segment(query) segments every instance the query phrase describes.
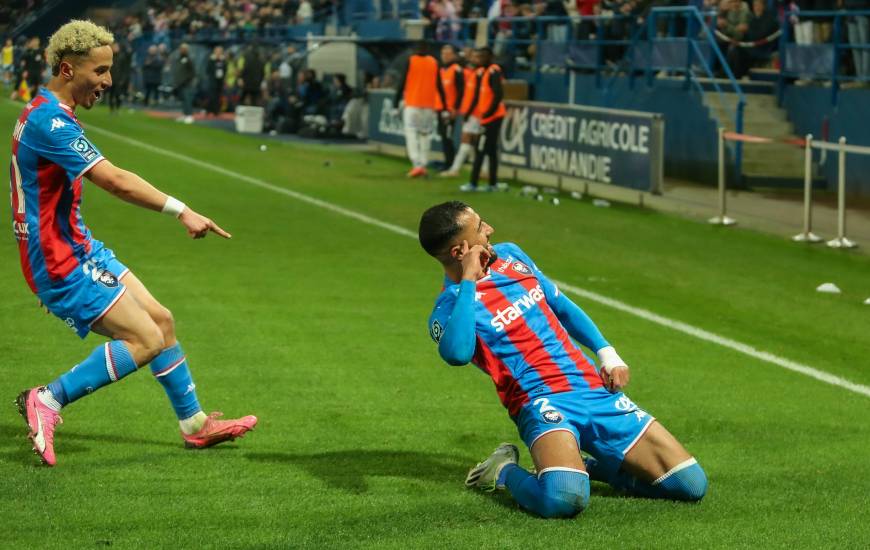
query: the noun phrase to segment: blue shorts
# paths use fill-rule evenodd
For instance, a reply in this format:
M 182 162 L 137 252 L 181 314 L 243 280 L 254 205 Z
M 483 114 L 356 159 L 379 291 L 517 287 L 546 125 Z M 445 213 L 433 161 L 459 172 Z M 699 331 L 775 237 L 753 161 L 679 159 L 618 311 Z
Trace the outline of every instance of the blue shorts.
M 652 416 L 638 407 L 622 392 L 611 393 L 602 387 L 592 390 L 568 392 L 536 397 L 524 406 L 514 419 L 523 440 L 530 450 L 537 439 L 549 432 L 558 430 L 567 431 L 573 434 L 580 449 L 594 456 L 607 473 L 616 473 L 623 461 L 626 454 L 643 435 L 654 420 Z
M 49 311 L 63 321 L 82 338 L 86 337 L 94 323 L 101 319 L 121 297 L 127 289 L 119 280 L 130 270 L 117 259 L 111 250 L 102 246 L 81 265 L 61 281 L 44 290 L 37 293 L 38 298 Z

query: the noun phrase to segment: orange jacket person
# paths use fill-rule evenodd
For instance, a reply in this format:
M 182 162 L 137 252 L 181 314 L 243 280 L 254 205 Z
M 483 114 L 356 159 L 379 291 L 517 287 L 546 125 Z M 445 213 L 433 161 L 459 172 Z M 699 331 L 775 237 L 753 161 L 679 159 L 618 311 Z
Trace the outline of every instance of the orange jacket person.
M 409 159 L 412 163 L 412 169 L 406 174 L 410 177 L 426 176 L 432 135 L 436 128 L 436 111 L 440 105 L 444 105 L 444 92 L 440 79 L 438 61 L 427 52 L 426 42 L 419 42 L 409 59 L 406 71 L 397 91 L 396 102 L 403 110 L 403 122 Z

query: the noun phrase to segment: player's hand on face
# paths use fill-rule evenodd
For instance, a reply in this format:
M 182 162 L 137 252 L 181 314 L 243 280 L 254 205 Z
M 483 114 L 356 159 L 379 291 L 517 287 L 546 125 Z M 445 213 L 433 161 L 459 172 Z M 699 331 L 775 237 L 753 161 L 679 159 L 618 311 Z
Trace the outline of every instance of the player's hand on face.
M 620 391 L 628 385 L 630 377 L 630 372 L 628 366 L 618 366 L 608 369 L 602 368 L 600 371 L 600 375 L 607 389 L 612 392 Z
M 467 241 L 463 240 L 458 258 L 462 264 L 463 272 L 463 279 L 477 281 L 485 275 L 485 270 L 490 258 L 490 253 L 484 246 L 480 245 L 469 246 Z
M 197 239 L 203 238 L 211 231 L 224 238 L 231 239 L 231 235 L 225 231 L 210 219 L 197 213 L 189 208 L 185 208 L 178 218 L 185 227 L 192 238 Z

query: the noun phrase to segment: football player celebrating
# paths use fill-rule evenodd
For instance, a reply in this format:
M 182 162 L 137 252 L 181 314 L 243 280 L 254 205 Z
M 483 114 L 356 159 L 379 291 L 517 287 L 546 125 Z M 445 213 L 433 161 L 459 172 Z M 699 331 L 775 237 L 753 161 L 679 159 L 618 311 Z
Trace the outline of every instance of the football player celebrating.
M 44 306 L 83 338 L 91 331 L 108 337 L 110 341 L 97 347 L 92 354 L 49 384 L 23 391 L 16 402 L 29 428 L 34 450 L 46 465 L 55 465 L 54 435 L 61 408 L 147 365 L 165 390 L 179 420 L 181 434 L 187 447 L 202 448 L 241 436 L 256 425 L 257 417 L 249 416 L 236 420 L 217 420 L 218 412 L 207 416 L 200 407 L 185 355 L 177 341 L 172 314 L 153 297 L 140 280 L 101 242 L 93 238 L 80 213 L 84 177 L 122 200 L 175 217 L 193 238 L 203 238 L 211 231 L 226 239 L 231 236 L 211 220 L 160 191 L 139 176 L 112 165 L 86 137 L 75 115 L 76 107 L 91 108 L 112 84 L 113 35 L 107 30 L 88 21 L 72 21 L 62 26 L 50 39 L 45 55 L 52 69 L 52 79 L 24 109 L 12 134 L 11 195 L 14 234 L 17 239 L 24 278 Z
M 629 369 L 590 318 L 549 280 L 517 245 L 509 243 L 490 244 L 493 229 L 468 205 L 455 201 L 437 205 L 424 212 L 418 229 L 421 246 L 442 265 L 445 273 L 444 286 L 429 320 L 430 333 L 442 358 L 452 366 L 473 363 L 492 378 L 501 400 L 530 451 L 537 472 L 532 474 L 519 466 L 516 446 L 502 443 L 491 456 L 470 470 L 465 485 L 489 491 L 507 488 L 522 507 L 545 518 L 572 517 L 588 507 L 590 477 L 637 496 L 693 501 L 703 498 L 708 484 L 702 467 L 658 421 L 637 406 L 621 391 L 629 381 Z M 595 352 L 601 363 L 598 371 L 571 338 Z M 590 455 L 584 462 L 581 450 Z

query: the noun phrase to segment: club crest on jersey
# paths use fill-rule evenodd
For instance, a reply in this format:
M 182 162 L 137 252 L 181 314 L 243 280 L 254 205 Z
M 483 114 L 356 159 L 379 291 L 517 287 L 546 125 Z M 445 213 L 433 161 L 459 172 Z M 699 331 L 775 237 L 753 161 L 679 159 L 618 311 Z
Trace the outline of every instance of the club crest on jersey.
M 83 136 L 80 136 L 70 143 L 70 147 L 86 161 L 89 162 L 97 157 L 98 153 L 95 147 Z
M 439 321 L 435 320 L 432 325 L 431 330 L 431 336 L 435 342 L 440 343 L 441 338 L 443 334 L 443 328 Z
M 515 320 L 521 317 L 539 302 L 545 299 L 545 295 L 540 285 L 536 285 L 534 288 L 504 309 L 498 309 L 490 324 L 497 332 L 501 332 Z
M 516 272 L 523 275 L 531 275 L 531 269 L 527 266 L 521 262 L 517 261 L 512 264 L 511 268 Z
M 562 414 L 555 410 L 548 410 L 544 412 L 543 411 L 542 416 L 543 420 L 547 423 L 553 424 L 557 424 L 562 422 L 564 418 Z
M 96 280 L 100 283 L 109 288 L 113 288 L 118 286 L 118 281 L 116 277 L 110 272 L 103 269 L 98 275 Z

